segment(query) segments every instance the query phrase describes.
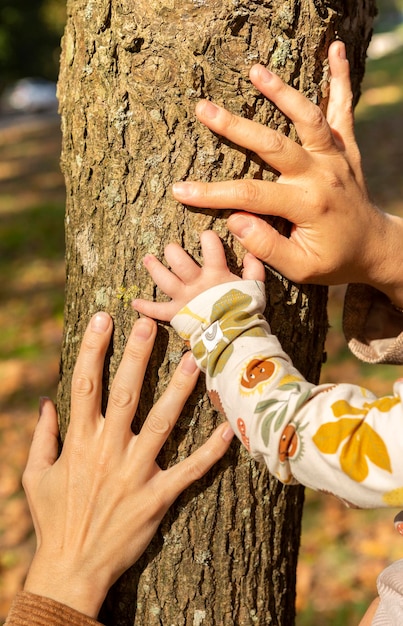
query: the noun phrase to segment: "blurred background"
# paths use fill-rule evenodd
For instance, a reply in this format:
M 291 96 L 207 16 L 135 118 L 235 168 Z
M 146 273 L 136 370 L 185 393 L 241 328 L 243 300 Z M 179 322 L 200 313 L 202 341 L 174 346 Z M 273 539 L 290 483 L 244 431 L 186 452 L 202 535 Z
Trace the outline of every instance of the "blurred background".
M 0 624 L 4 622 L 11 600 L 22 584 L 35 544 L 30 517 L 21 487 L 21 477 L 37 416 L 39 395 L 56 396 L 63 312 L 64 282 L 64 187 L 58 164 L 61 140 L 55 93 L 59 56 L 59 43 L 65 19 L 65 0 L 1 0 L 0 11 L 0 459 Z M 348 511 L 334 499 L 307 490 L 298 578 L 298 626 L 357 626 L 365 608 L 376 594 L 375 581 L 379 572 L 392 561 L 403 557 L 403 541 L 393 528 L 394 511 Z M 403 181 L 401 172 L 403 157 L 403 0 L 378 0 L 379 15 L 369 52 L 363 93 L 356 111 L 356 128 L 371 196 L 384 210 L 403 216 Z M 344 290 L 342 286 L 330 290 L 329 313 L 331 327 L 327 343 L 328 360 L 323 369 L 322 381 L 358 383 L 379 394 L 390 394 L 394 379 L 403 376 L 403 368 L 365 366 L 349 355 L 341 330 L 341 319 Z

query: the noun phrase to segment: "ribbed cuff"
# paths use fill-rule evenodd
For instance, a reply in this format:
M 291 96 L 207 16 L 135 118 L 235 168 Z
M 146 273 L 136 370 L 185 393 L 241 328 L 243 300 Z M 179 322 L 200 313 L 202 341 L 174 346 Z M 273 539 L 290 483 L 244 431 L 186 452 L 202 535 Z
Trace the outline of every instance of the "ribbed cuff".
M 372 287 L 361 284 L 350 284 L 347 289 L 344 306 L 343 325 L 343 330 L 351 352 L 361 360 L 373 364 L 403 364 L 403 315 L 390 302 L 386 295 Z
M 25 591 L 18 593 L 11 608 L 4 626 L 100 626 L 99 622 L 67 606 L 45 597 Z

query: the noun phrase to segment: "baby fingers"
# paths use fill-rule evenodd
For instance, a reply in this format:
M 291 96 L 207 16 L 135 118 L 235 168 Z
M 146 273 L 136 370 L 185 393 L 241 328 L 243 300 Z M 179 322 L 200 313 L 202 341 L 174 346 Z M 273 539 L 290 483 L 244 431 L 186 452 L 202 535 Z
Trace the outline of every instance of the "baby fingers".
M 150 300 L 138 299 L 132 300 L 132 306 L 138 313 L 157 320 L 168 322 L 175 316 L 179 308 L 173 300 L 166 302 L 155 302 Z
M 171 243 L 166 246 L 165 251 L 165 258 L 174 273 L 185 285 L 191 283 L 199 277 L 201 269 L 183 249 L 178 243 Z M 165 293 L 169 295 L 164 289 Z
M 153 280 L 164 293 L 170 297 L 173 297 L 182 286 L 183 284 L 181 279 L 167 268 L 152 254 L 147 254 L 144 258 L 143 262 Z

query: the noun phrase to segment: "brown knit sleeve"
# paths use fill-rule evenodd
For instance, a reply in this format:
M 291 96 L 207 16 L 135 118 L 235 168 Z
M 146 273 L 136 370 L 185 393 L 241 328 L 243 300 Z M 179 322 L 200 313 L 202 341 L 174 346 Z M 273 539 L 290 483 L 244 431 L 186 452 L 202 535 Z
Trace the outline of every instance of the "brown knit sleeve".
M 71 608 L 48 598 L 40 596 L 27 592 L 19 592 L 16 597 L 8 615 L 5 626 L 101 626 L 99 622 L 78 612 Z
M 343 323 L 343 330 L 350 349 L 358 358 L 368 363 L 403 364 L 403 313 L 393 306 L 385 294 L 367 285 L 359 284 L 350 284 L 347 289 L 344 306 Z

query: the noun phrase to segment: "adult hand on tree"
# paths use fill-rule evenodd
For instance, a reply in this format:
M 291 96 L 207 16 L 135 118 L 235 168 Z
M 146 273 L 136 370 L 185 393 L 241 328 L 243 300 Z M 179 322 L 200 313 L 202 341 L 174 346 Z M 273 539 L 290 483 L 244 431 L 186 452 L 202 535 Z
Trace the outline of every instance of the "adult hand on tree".
M 175 199 L 188 205 L 217 209 L 233 209 L 247 211 L 233 214 L 228 220 L 228 227 L 247 250 L 294 281 L 303 283 L 334 284 L 349 282 L 367 283 L 386 293 L 394 303 L 403 306 L 403 289 L 401 285 L 400 268 L 403 262 L 403 219 L 380 212 L 369 200 L 361 165 L 360 153 L 354 136 L 351 85 L 344 43 L 338 41 L 331 44 L 328 54 L 331 74 L 329 101 L 326 118 L 315 104 L 261 65 L 252 66 L 250 77 L 256 88 L 274 103 L 295 125 L 301 145 L 274 130 L 235 115 L 209 101 L 201 101 L 196 108 L 197 118 L 213 131 L 257 154 L 281 174 L 276 182 L 248 179 L 213 183 L 183 182 L 173 185 Z M 292 225 L 290 237 L 285 237 L 263 220 L 250 213 L 280 216 L 290 221 Z
M 105 356 L 112 332 L 112 321 L 108 314 L 100 312 L 93 317 L 85 333 L 73 375 L 71 399 L 71 418 L 62 453 L 58 459 L 58 430 L 56 408 L 49 399 L 42 401 L 41 416 L 36 428 L 23 481 L 33 519 L 37 540 L 37 550 L 26 581 L 25 590 L 57 601 L 92 617 L 96 617 L 107 591 L 120 575 L 139 558 L 149 543 L 168 508 L 183 490 L 206 473 L 228 448 L 233 432 L 227 423 L 221 424 L 204 445 L 184 460 L 166 470 L 161 470 L 155 460 L 175 424 L 197 380 L 198 370 L 190 352 L 185 354 L 165 391 L 151 410 L 138 436 L 132 433 L 131 423 L 137 408 L 146 368 L 156 336 L 156 323 L 143 317 L 135 323 L 111 389 L 105 418 L 101 413 L 102 371 Z

